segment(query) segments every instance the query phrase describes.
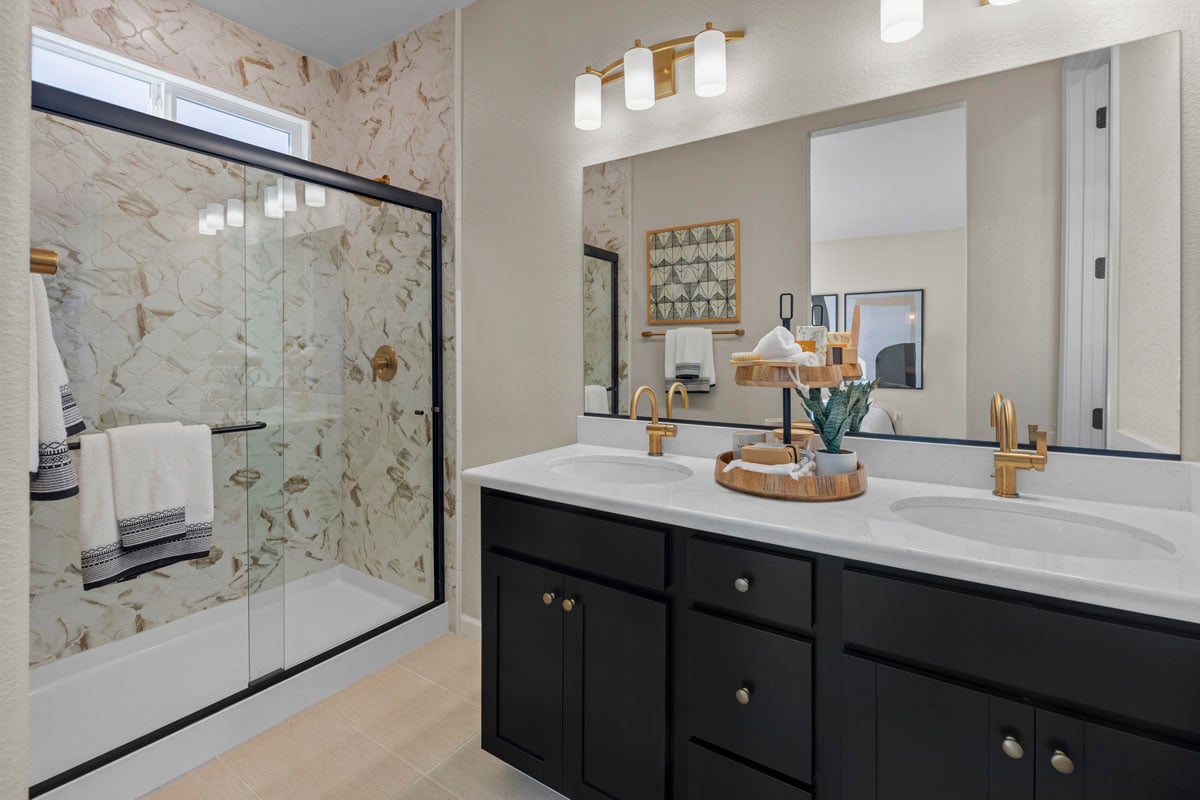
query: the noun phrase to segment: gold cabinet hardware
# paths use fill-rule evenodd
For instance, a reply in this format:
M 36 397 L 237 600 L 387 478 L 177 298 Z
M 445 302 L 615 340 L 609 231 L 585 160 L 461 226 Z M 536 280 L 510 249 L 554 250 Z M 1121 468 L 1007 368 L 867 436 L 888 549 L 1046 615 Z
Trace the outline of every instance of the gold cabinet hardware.
M 1064 775 L 1068 775 L 1073 773 L 1075 766 L 1071 758 L 1065 752 L 1060 749 L 1056 749 L 1053 754 L 1050 761 L 1052 768 L 1057 772 Z
M 667 419 L 673 419 L 673 409 L 672 405 L 673 397 L 677 390 L 681 393 L 683 408 L 687 409 L 689 405 L 688 394 L 685 386 L 680 381 L 675 381 L 669 388 L 667 396 L 666 411 Z
M 1018 497 L 1016 474 L 1017 470 L 1031 470 L 1044 471 L 1048 461 L 1047 432 L 1029 424 L 1030 444 L 1036 447 L 1034 451 L 1017 449 L 1016 416 L 1014 403 L 998 392 L 993 395 L 990 406 L 991 425 L 995 428 L 998 449 L 994 454 L 995 487 L 993 493 L 998 496 L 1008 498 Z
M 397 373 L 398 367 L 398 356 L 396 351 L 391 345 L 383 345 L 378 348 L 375 355 L 370 359 L 372 374 L 371 381 L 376 382 L 380 379 L 387 381 L 393 380 Z
M 562 602 L 562 607 L 564 611 L 569 613 L 576 607 L 577 601 L 571 598 L 565 598 Z
M 548 606 L 552 604 L 556 598 L 556 594 L 552 592 L 547 592 L 542 595 L 542 600 L 543 604 Z
M 746 593 L 750 590 L 751 584 L 751 579 L 745 576 L 737 578 L 734 582 L 734 587 L 737 592 L 742 593 Z
M 748 687 L 741 687 L 735 693 L 735 698 L 738 703 L 742 705 L 748 705 L 751 698 L 751 689 Z
M 651 406 L 651 422 L 646 427 L 649 442 L 648 451 L 648 456 L 659 457 L 663 456 L 662 443 L 663 438 L 674 438 L 677 434 L 677 427 L 672 424 L 664 424 L 659 422 L 657 397 L 652 389 L 648 386 L 643 385 L 636 390 L 631 403 L 630 420 L 637 420 L 637 406 L 643 394 L 648 394 Z
M 1016 760 L 1020 760 L 1024 755 L 1024 749 L 1017 739 L 1010 735 L 1005 737 L 1001 745 L 1002 751 L 1007 757 Z

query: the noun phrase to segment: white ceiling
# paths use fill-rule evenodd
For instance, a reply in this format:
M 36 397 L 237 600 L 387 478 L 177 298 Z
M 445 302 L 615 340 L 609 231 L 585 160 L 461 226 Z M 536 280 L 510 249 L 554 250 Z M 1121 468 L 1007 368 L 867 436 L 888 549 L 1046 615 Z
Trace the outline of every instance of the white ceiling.
M 201 6 L 334 66 L 340 66 L 452 10 L 468 5 L 473 0 L 249 0 L 192 0 Z
M 883 123 L 814 134 L 811 143 L 811 203 L 812 240 L 825 241 L 948 229 L 966 226 L 966 109 L 961 107 Z

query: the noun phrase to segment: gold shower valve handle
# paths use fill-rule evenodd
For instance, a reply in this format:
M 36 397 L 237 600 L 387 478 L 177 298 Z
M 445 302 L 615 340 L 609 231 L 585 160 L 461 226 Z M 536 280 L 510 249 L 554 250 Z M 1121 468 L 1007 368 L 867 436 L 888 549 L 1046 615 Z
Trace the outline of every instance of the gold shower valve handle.
M 391 345 L 384 345 L 379 347 L 375 354 L 370 360 L 372 374 L 371 379 L 373 383 L 380 379 L 390 382 L 396 376 L 398 368 L 398 356 L 396 351 Z

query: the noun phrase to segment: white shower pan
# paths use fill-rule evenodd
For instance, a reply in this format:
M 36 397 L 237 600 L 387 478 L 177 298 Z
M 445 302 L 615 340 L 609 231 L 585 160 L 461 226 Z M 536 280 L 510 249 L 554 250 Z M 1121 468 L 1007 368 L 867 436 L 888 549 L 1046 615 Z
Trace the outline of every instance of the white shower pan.
M 425 598 L 340 564 L 320 573 L 199 612 L 167 624 L 33 669 L 30 674 L 30 782 L 32 786 L 246 689 L 249 679 L 297 664 L 428 603 Z

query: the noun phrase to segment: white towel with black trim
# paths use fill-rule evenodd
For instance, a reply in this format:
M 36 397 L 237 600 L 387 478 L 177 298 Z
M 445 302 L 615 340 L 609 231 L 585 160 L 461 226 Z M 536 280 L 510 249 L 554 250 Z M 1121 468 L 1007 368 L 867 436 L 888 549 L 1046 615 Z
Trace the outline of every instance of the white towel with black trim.
M 212 429 L 206 425 L 191 425 L 183 428 L 182 433 L 184 466 L 186 477 L 185 531 L 183 539 L 191 558 L 206 556 L 211 548 L 214 513 L 214 489 L 212 461 Z
M 195 474 L 195 490 L 189 492 L 187 507 L 196 513 L 193 534 L 133 547 L 123 547 L 118 529 L 115 501 L 110 441 L 106 434 L 95 434 L 80 438 L 80 461 L 79 538 L 83 587 L 87 590 L 129 579 L 176 562 L 206 557 L 210 552 L 212 523 L 211 461 Z M 209 492 L 207 502 L 201 500 L 206 479 Z M 211 440 L 211 433 L 204 427 L 206 439 Z M 198 458 L 198 445 L 194 452 Z
M 31 500 L 56 500 L 74 496 L 79 492 L 76 471 L 67 446 L 67 436 L 83 431 L 84 425 L 70 390 L 65 369 L 53 337 L 48 300 L 43 280 L 39 275 L 30 274 L 30 434 L 29 463 Z
M 183 426 L 177 422 L 136 425 L 111 429 L 106 432 L 109 440 L 115 513 L 122 545 L 127 548 L 184 537 L 189 477 L 185 455 Z
M 665 338 L 664 369 L 665 382 L 668 386 L 677 380 L 681 382 L 689 392 L 707 393 L 716 383 L 715 361 L 713 351 L 713 341 L 711 328 L 681 328 L 667 330 Z

